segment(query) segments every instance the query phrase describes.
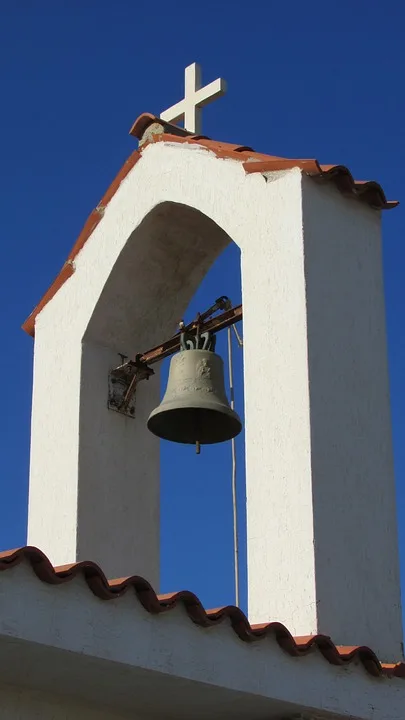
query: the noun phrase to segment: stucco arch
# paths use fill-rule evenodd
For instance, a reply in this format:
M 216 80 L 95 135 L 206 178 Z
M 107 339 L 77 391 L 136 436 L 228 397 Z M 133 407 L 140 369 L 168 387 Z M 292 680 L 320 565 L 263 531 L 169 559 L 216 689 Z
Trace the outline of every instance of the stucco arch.
M 164 469 L 165 455 L 160 454 L 160 442 L 146 430 L 146 421 L 149 413 L 159 402 L 162 389 L 160 378 L 161 363 L 153 365 L 155 376 L 139 385 L 136 394 L 136 416 L 134 421 L 104 410 L 107 364 L 111 367 L 120 363 L 119 351 L 133 356 L 172 336 L 205 275 L 232 240 L 217 223 L 201 211 L 183 203 L 166 201 L 155 205 L 132 231 L 113 265 L 83 336 L 82 369 L 82 400 L 98 378 L 97 390 L 92 391 L 92 402 L 81 402 L 81 431 L 87 439 L 85 447 L 80 449 L 79 465 L 86 478 L 81 491 L 79 506 L 79 549 L 82 555 L 95 557 L 103 543 L 103 537 L 95 533 L 85 521 L 86 509 L 100 490 L 100 482 L 111 455 L 109 438 L 113 437 L 115 447 L 126 442 L 122 434 L 127 433 L 127 444 L 120 454 L 127 464 L 133 462 L 134 480 L 120 487 L 119 492 L 128 506 L 135 501 L 153 509 L 152 522 L 158 525 L 161 504 L 160 481 L 152 494 L 156 475 L 159 480 L 170 472 L 167 464 Z M 115 481 L 104 485 L 104 498 L 106 502 L 106 516 L 115 505 L 118 489 Z M 150 521 L 144 531 L 148 548 L 152 547 L 157 529 Z M 177 448 L 179 463 L 184 456 L 182 447 Z M 199 460 L 206 464 L 208 455 L 204 450 Z M 153 562 L 142 552 L 142 563 Z M 215 451 L 230 453 L 229 445 Z M 132 566 L 140 567 L 141 559 L 135 558 Z M 144 574 L 151 579 L 150 563 Z M 91 447 L 97 447 L 97 454 L 87 452 Z M 215 300 L 215 296 L 207 298 L 207 305 Z M 150 511 L 146 508 L 143 514 L 148 516 Z M 126 471 L 121 465 L 120 475 Z
M 278 174 L 267 183 L 261 175 L 246 175 L 239 162 L 221 162 L 203 148 L 186 149 L 150 145 L 94 220 L 96 227 L 79 238 L 70 255 L 70 275 L 35 318 L 35 366 L 31 453 L 28 541 L 43 548 L 57 565 L 88 557 L 99 563 L 110 577 L 137 571 L 159 587 L 159 441 L 146 429 L 147 416 L 160 400 L 159 376 L 138 385 L 134 420 L 108 410 L 108 371 L 119 363 L 118 352 L 133 356 L 173 334 L 199 283 L 217 257 L 232 239 L 241 251 L 245 348 L 257 348 L 268 357 L 275 350 L 268 330 L 269 306 L 272 310 L 271 323 L 284 326 L 285 304 L 279 292 L 279 267 L 290 253 L 288 237 L 299 244 L 301 235 L 301 177 L 299 171 Z M 267 425 L 260 420 L 264 405 L 265 364 L 258 364 L 256 353 L 247 351 L 244 358 L 246 427 L 247 477 L 249 473 L 249 447 L 267 443 Z M 294 202 L 295 211 L 285 217 L 281 235 L 279 220 L 287 198 Z M 288 334 L 297 339 L 296 319 L 288 324 Z M 252 478 L 256 473 L 255 463 L 261 465 L 261 456 L 253 457 Z M 292 274 L 291 282 L 296 293 L 296 277 Z M 305 341 L 301 323 L 298 338 Z M 278 385 L 268 390 L 280 395 Z M 94 227 L 92 215 L 85 227 Z M 249 444 L 249 426 L 254 441 Z
M 108 370 L 120 363 L 119 351 L 133 356 L 171 336 L 205 274 L 231 239 L 215 222 L 196 209 L 180 203 L 164 202 L 156 205 L 131 233 L 111 269 L 83 336 L 81 358 L 79 420 L 79 478 L 77 538 L 77 556 L 97 558 L 103 566 L 120 567 L 118 556 L 122 553 L 121 573 L 132 565 L 159 586 L 160 453 L 159 440 L 148 431 L 146 426 L 148 415 L 160 401 L 160 380 L 159 365 L 154 366 L 155 376 L 137 386 L 135 419 L 106 410 L 106 383 Z M 112 535 L 110 551 L 105 552 L 105 527 L 109 525 L 122 526 L 119 535 Z M 138 526 L 134 537 L 142 536 L 142 545 L 133 547 L 134 531 L 129 522 L 122 522 L 132 512 Z M 97 521 L 89 523 L 89 510 L 98 497 Z
M 255 477 L 263 462 L 261 453 L 254 452 L 257 445 L 268 448 L 267 424 L 262 421 L 265 406 L 275 407 L 285 400 L 280 383 L 268 386 L 266 364 L 258 361 L 258 352 L 269 360 L 276 350 L 285 366 L 282 346 L 275 346 L 272 338 L 287 334 L 286 345 L 306 342 L 301 317 L 286 317 L 285 293 L 302 291 L 300 254 L 294 251 L 294 264 L 286 275 L 279 272 L 301 241 L 301 176 L 298 170 L 277 174 L 266 182 L 260 174 L 246 175 L 240 162 L 218 161 L 212 153 L 198 147 L 191 149 L 160 145 L 148 147 L 111 197 L 92 214 L 70 255 L 68 277 L 35 316 L 35 359 L 31 451 L 28 541 L 41 547 L 56 565 L 89 558 L 99 563 L 110 577 L 135 572 L 146 576 L 157 588 L 159 584 L 159 441 L 146 429 L 148 414 L 160 401 L 159 375 L 138 385 L 134 419 L 107 410 L 109 370 L 120 362 L 118 352 L 133 356 L 173 334 L 192 296 L 210 266 L 231 240 L 240 248 L 244 311 L 244 358 L 246 444 L 246 476 Z M 284 213 L 287 198 L 295 212 Z M 262 397 L 264 386 L 270 398 Z
M 117 258 L 89 320 L 83 339 L 132 353 L 144 350 L 170 336 L 176 331 L 176 327 L 201 281 L 213 263 L 232 240 L 223 229 L 204 213 L 184 204 L 166 201 L 156 205 L 133 231 Z

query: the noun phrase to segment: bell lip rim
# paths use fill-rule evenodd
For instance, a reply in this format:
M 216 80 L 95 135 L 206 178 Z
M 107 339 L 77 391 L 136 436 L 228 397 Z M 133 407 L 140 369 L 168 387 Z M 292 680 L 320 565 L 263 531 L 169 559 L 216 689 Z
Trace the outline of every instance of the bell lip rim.
M 231 407 L 224 406 L 228 412 L 224 413 L 231 419 L 234 425 L 234 430 L 237 426 L 237 432 L 223 438 L 209 442 L 205 442 L 202 440 L 194 440 L 186 441 L 172 438 L 156 433 L 150 426 L 150 421 L 160 413 L 153 411 L 149 416 L 146 424 L 149 431 L 157 437 L 168 442 L 174 442 L 178 444 L 193 445 L 198 441 L 202 445 L 211 445 L 229 441 L 239 436 L 243 429 L 243 424 L 238 414 Z M 192 409 L 197 408 L 207 410 L 207 411 L 219 414 L 225 414 L 216 408 L 201 408 L 201 403 L 181 409 Z M 168 413 L 180 410 L 178 407 L 162 411 Z M 160 406 L 158 406 L 157 411 Z
M 190 402 L 180 408 L 178 406 L 170 407 L 175 404 L 173 400 L 167 403 L 162 403 L 153 410 L 148 417 L 147 424 L 148 425 L 151 419 L 162 412 L 173 412 L 177 410 L 198 409 L 224 414 L 237 420 L 243 428 L 243 425 L 239 415 L 239 414 L 227 404 L 220 405 L 223 410 L 218 409 L 219 403 L 207 403 L 206 405 L 196 401 L 194 402 Z

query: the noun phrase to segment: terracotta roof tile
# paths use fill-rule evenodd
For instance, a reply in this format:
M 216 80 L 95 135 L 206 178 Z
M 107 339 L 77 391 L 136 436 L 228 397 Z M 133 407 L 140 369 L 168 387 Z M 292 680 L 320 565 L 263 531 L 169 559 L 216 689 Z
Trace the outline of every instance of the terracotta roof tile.
M 169 141 L 198 144 L 211 150 L 219 157 L 227 157 L 237 159 L 244 158 L 244 168 L 246 172 L 261 172 L 298 167 L 312 175 L 317 176 L 321 179 L 333 181 L 343 193 L 357 196 L 374 207 L 381 209 L 390 209 L 398 205 L 398 201 L 388 201 L 381 186 L 376 181 L 358 181 L 353 178 L 347 167 L 340 165 L 320 165 L 316 159 L 290 159 L 256 152 L 250 147 L 232 144 L 210 140 L 204 136 L 193 135 L 176 126 L 172 125 L 149 113 L 145 113 L 138 117 L 129 133 L 141 140 L 150 125 L 161 126 L 162 131 L 148 138 L 143 147 L 150 142 Z
M 105 208 L 117 191 L 121 183 L 135 164 L 140 159 L 141 155 L 139 151 L 135 150 L 126 161 L 113 181 L 100 201 L 95 209 L 91 212 L 84 225 L 61 271 L 50 287 L 24 323 L 22 327 L 29 335 L 34 336 L 35 326 L 35 319 L 44 306 L 48 303 L 64 283 L 74 272 L 74 260 L 102 218 L 104 213 Z
M 98 565 L 92 562 L 82 562 L 57 567 L 53 567 L 48 558 L 37 548 L 28 546 L 0 553 L 0 571 L 5 571 L 18 565 L 23 561 L 28 561 L 36 575 L 44 583 L 59 585 L 72 581 L 79 574 L 83 576 L 91 592 L 101 599 L 106 600 L 119 598 L 129 591 L 134 591 L 137 598 L 147 612 L 157 615 L 169 611 L 181 603 L 191 621 L 205 628 L 214 627 L 225 621 L 229 622 L 233 630 L 243 642 L 257 642 L 268 636 L 273 636 L 281 649 L 292 656 L 298 657 L 305 656 L 316 650 L 332 665 L 343 666 L 352 663 L 361 663 L 369 674 L 377 678 L 385 676 L 405 678 L 405 663 L 382 663 L 371 649 L 365 646 L 336 646 L 328 635 L 293 636 L 283 624 L 275 622 L 251 625 L 243 612 L 235 606 L 227 606 L 209 610 L 205 610 L 198 597 L 188 590 L 158 595 L 143 577 L 133 576 L 112 580 L 108 580 Z
M 192 134 L 149 113 L 144 113 L 139 116 L 130 130 L 130 134 L 141 141 L 139 149 L 134 151 L 125 163 L 96 208 L 92 211 L 76 241 L 62 270 L 47 292 L 22 326 L 27 333 L 34 337 L 36 317 L 61 286 L 74 272 L 73 261 L 102 218 L 105 208 L 118 189 L 122 181 L 140 158 L 143 150 L 151 143 L 170 142 L 198 145 L 214 153 L 219 159 L 231 159 L 241 161 L 246 173 L 262 173 L 285 170 L 297 167 L 319 182 L 331 182 L 346 196 L 353 197 L 379 210 L 395 208 L 397 201 L 388 201 L 381 186 L 376 181 L 358 181 L 354 179 L 348 168 L 342 165 L 320 165 L 316 159 L 290 159 L 256 152 L 250 147 L 211 140 L 205 136 Z

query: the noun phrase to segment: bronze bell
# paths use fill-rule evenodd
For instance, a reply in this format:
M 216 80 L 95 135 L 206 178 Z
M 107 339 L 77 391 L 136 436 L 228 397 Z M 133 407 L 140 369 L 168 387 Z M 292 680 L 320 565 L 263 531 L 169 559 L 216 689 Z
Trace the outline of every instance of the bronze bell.
M 171 360 L 167 389 L 160 405 L 150 414 L 147 424 L 149 430 L 160 438 L 180 443 L 193 444 L 211 444 L 226 441 L 238 435 L 243 427 L 238 415 L 230 406 L 225 392 L 223 362 L 219 355 L 209 350 L 191 349 L 177 353 Z

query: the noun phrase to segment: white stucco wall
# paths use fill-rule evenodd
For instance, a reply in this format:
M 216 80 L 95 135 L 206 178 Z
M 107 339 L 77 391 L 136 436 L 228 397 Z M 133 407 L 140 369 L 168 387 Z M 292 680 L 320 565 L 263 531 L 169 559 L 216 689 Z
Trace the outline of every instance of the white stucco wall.
M 199 627 L 188 617 L 181 605 L 159 616 L 146 612 L 132 590 L 113 600 L 103 601 L 94 595 L 80 576 L 65 584 L 55 586 L 41 581 L 35 576 L 29 564 L 25 563 L 0 573 L 0 662 L 2 670 L 2 683 L 13 688 L 7 692 L 0 686 L 0 717 L 4 718 L 3 707 L 7 708 L 6 720 L 43 720 L 72 720 L 75 712 L 78 719 L 99 720 L 127 717 L 136 720 L 142 717 L 177 720 L 238 720 L 294 718 L 300 715 L 331 720 L 350 718 L 361 720 L 402 720 L 405 703 L 405 679 L 374 678 L 355 662 L 343 668 L 332 665 L 316 651 L 305 657 L 292 657 L 279 647 L 274 637 L 252 643 L 241 641 L 227 621 L 210 628 Z
M 317 633 L 317 625 L 311 475 L 310 413 L 308 377 L 307 321 L 305 287 L 303 225 L 301 205 L 301 174 L 295 190 L 284 186 L 271 227 L 259 238 L 255 236 L 255 244 L 243 274 L 244 289 L 249 284 L 255 287 L 256 302 L 247 307 L 243 294 L 244 318 L 247 527 L 249 619 L 254 623 L 278 620 L 287 624 L 293 634 Z M 279 183 L 276 174 L 268 178 L 268 187 L 272 190 L 271 207 L 278 192 Z
M 384 634 L 375 648 L 384 657 L 402 654 L 401 609 L 398 547 L 385 320 L 380 214 L 365 206 L 345 200 L 335 191 L 323 189 L 305 178 L 303 199 L 305 236 L 308 321 L 309 377 L 311 401 L 312 471 L 318 624 L 320 630 L 339 637 L 348 645 L 352 638 L 371 637 L 375 626 L 381 627 Z M 355 607 L 367 608 L 360 621 Z
M 273 335 L 275 350 L 259 363 L 271 377 L 278 378 L 277 397 L 268 406 L 266 429 L 272 457 L 265 473 L 248 479 L 249 604 L 251 620 L 262 622 L 271 617 L 286 622 L 294 635 L 323 632 L 342 644 L 369 644 L 384 658 L 402 657 L 402 625 L 394 477 L 393 468 L 382 267 L 380 213 L 364 205 L 345 198 L 333 187 L 319 185 L 303 176 L 302 223 L 304 232 L 295 243 L 285 243 L 283 265 L 278 266 L 279 275 L 297 273 L 284 298 L 279 286 L 286 287 L 284 279 L 272 280 L 269 292 L 274 293 L 272 315 L 279 315 L 283 337 L 291 331 L 294 343 L 290 348 Z M 283 415 L 300 423 L 292 434 L 287 434 L 279 419 Z
M 379 217 L 374 211 L 342 198 L 334 187 L 318 187 L 305 178 L 303 194 L 300 170 L 246 176 L 239 161 L 221 160 L 195 145 L 161 143 L 149 146 L 108 205 L 104 217 L 75 261 L 76 271 L 37 317 L 36 329 L 28 540 L 45 551 L 55 564 L 90 558 L 100 563 L 108 575 L 144 574 L 157 588 L 159 524 L 158 441 L 146 430 L 146 416 L 159 400 L 158 377 L 140 384 L 135 422 L 106 409 L 107 371 L 117 360 L 117 352 L 140 352 L 171 334 L 206 270 L 231 238 L 241 248 L 244 319 L 244 345 L 249 613 L 252 622 L 281 620 L 297 635 L 325 631 L 338 643 L 370 644 L 387 660 L 400 658 L 402 633 L 398 610 L 399 584 L 395 563 L 397 548 L 396 529 L 386 529 L 395 519 L 391 456 L 387 444 L 390 435 L 382 324 L 383 302 L 379 254 L 369 249 L 379 242 Z M 346 403 L 341 381 L 327 390 L 342 412 L 328 425 L 330 452 L 325 452 L 323 391 L 340 361 L 356 365 L 354 377 L 361 381 L 366 352 L 376 353 L 375 362 L 369 361 L 365 382 L 373 381 L 373 411 L 382 402 L 381 413 L 359 447 L 353 435 L 353 422 L 344 423 L 344 408 L 365 418 L 365 394 L 355 394 Z M 352 591 L 358 570 L 370 547 L 377 553 L 385 595 L 383 602 L 371 572 L 362 577 L 362 592 Z M 354 532 L 352 522 L 365 506 L 364 489 L 373 483 L 379 470 L 379 492 L 368 497 L 366 510 L 374 520 L 361 523 L 362 532 Z M 335 269 L 334 286 L 352 294 L 352 299 L 330 298 L 323 278 Z M 346 538 L 333 555 L 328 525 Z M 342 331 L 347 325 L 371 328 L 360 336 L 368 348 L 359 351 L 356 330 Z M 367 271 L 360 277 L 346 274 L 352 262 L 363 264 Z M 330 612 L 322 612 L 335 590 L 347 598 L 347 603 L 332 601 Z M 320 369 L 318 359 L 324 335 L 328 356 Z M 321 301 L 329 309 L 322 324 L 316 324 Z M 381 505 L 381 477 L 388 477 L 386 498 Z M 356 482 L 357 475 L 366 476 L 373 464 L 373 481 Z M 348 468 L 347 453 L 351 456 L 350 471 L 342 483 L 338 476 Z M 369 324 L 377 312 L 378 332 Z M 328 321 L 341 328 L 334 337 Z M 369 441 L 372 461 L 364 457 Z M 332 452 L 334 440 L 344 451 Z M 360 545 L 352 554 L 350 539 Z M 348 355 L 340 343 L 350 343 Z M 344 515 L 349 504 L 358 508 Z M 374 443 L 380 430 L 384 441 Z M 348 602 L 352 611 L 346 626 Z M 373 286 L 367 295 L 369 277 Z M 393 606 L 389 619 L 383 616 Z

